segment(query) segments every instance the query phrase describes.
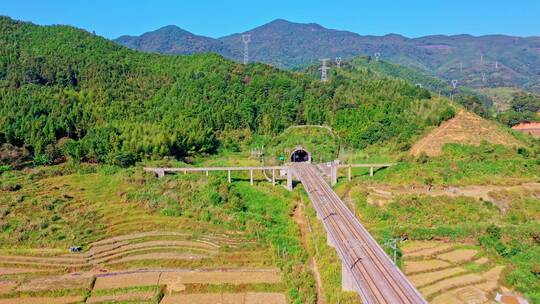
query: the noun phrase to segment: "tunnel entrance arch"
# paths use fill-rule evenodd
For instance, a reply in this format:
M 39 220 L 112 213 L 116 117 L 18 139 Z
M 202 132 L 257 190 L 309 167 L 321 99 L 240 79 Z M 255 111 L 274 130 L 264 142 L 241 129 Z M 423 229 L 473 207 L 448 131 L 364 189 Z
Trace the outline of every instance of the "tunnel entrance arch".
M 299 146 L 300 147 L 296 147 L 292 152 L 290 158 L 291 162 L 306 162 L 310 163 L 311 161 L 311 154 L 305 149 Z

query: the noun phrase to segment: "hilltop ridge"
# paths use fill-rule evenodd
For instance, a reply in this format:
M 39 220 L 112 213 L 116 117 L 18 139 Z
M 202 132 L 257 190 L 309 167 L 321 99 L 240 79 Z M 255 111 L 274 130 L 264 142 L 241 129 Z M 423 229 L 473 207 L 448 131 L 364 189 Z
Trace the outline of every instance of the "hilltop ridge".
M 348 31 L 329 29 L 315 23 L 295 23 L 280 18 L 266 24 L 238 33 L 215 39 L 206 37 L 200 41 L 207 43 L 204 51 L 211 49 L 230 59 L 241 61 L 243 49 L 240 34 L 251 33 L 250 54 L 251 60 L 288 68 L 308 65 L 317 62 L 321 58 L 369 56 L 379 53 L 384 60 L 406 66 L 421 69 L 445 80 L 458 79 L 461 86 L 466 86 L 474 88 L 486 87 L 517 86 L 535 92 L 540 92 L 540 84 L 538 76 L 540 72 L 540 37 L 518 37 L 499 35 L 474 36 L 465 34 L 449 36 L 445 35 L 436 35 L 414 38 L 410 38 L 397 34 L 389 34 L 384 36 L 362 35 Z M 126 46 L 144 50 L 133 45 L 131 41 L 142 41 L 175 40 L 162 33 L 151 32 L 127 41 L 123 39 L 115 41 Z M 176 44 L 183 45 L 177 53 L 173 47 L 162 44 L 160 53 L 171 54 L 198 53 L 199 49 L 190 47 L 189 43 L 185 43 L 179 38 Z M 213 48 L 215 44 L 223 48 Z M 484 82 L 482 72 L 486 75 Z

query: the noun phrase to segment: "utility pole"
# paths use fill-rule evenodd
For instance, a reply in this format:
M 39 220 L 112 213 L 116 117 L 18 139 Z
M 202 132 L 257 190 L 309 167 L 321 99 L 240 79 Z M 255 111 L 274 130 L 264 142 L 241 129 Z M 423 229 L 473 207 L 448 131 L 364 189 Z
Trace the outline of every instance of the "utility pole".
M 248 46 L 251 41 L 251 35 L 249 34 L 243 34 L 242 37 L 242 41 L 244 45 L 244 56 L 243 61 L 244 65 L 247 65 L 249 61 L 249 48 Z
M 328 81 L 327 72 L 329 68 L 327 65 L 327 61 L 330 59 L 321 59 L 322 63 L 322 65 L 320 69 L 319 69 L 321 72 L 321 82 L 326 82 Z
M 394 238 L 388 239 L 385 245 L 390 248 L 393 248 L 393 262 L 395 266 L 397 263 L 397 243 L 405 240 L 406 239 L 402 237 L 400 238 Z

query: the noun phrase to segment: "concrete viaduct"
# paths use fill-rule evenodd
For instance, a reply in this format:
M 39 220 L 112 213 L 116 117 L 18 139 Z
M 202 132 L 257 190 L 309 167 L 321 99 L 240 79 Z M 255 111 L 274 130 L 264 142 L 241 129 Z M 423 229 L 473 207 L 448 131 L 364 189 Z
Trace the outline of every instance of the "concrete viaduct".
M 158 177 L 162 177 L 168 173 L 204 172 L 207 176 L 212 171 L 227 172 L 228 181 L 232 182 L 231 175 L 233 171 L 249 171 L 250 184 L 254 185 L 254 171 L 271 172 L 271 177 L 266 177 L 275 186 L 277 178 L 286 178 L 286 187 L 290 192 L 293 187 L 293 178 L 298 179 L 303 185 L 317 213 L 317 217 L 322 221 L 327 233 L 327 240 L 330 245 L 335 248 L 342 262 L 342 289 L 350 291 L 354 291 L 358 293 L 362 303 L 427 303 L 416 289 L 407 279 L 397 266 L 393 264 L 389 257 L 344 203 L 330 187 L 337 183 L 338 169 L 347 169 L 347 179 L 352 180 L 352 168 L 370 168 L 370 177 L 375 174 L 375 169 L 388 167 L 393 164 L 339 164 L 337 161 L 315 165 L 311 164 L 311 155 L 303 149 L 295 149 L 291 155 L 291 163 L 280 166 L 215 167 L 189 168 L 144 168 L 145 171 L 152 172 Z

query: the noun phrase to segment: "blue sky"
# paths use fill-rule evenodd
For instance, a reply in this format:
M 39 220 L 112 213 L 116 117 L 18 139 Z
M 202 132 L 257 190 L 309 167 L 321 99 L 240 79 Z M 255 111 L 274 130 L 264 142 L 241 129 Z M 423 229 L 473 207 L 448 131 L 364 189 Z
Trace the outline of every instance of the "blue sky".
M 195 1 L 181 0 L 131 0 L 0 0 L 0 14 L 39 24 L 68 24 L 83 28 L 109 38 L 115 38 L 124 34 L 136 35 L 153 30 L 165 25 L 174 24 L 197 34 L 216 37 L 247 30 L 278 18 L 299 22 L 316 22 L 326 27 L 347 30 L 363 34 L 381 35 L 389 33 L 397 33 L 412 37 L 434 34 L 459 34 L 466 33 L 475 35 L 492 34 L 503 34 L 523 36 L 540 36 L 540 0 L 422 0 L 394 0 L 384 1 L 344 0 L 340 1 L 276 0 L 199 0 Z

